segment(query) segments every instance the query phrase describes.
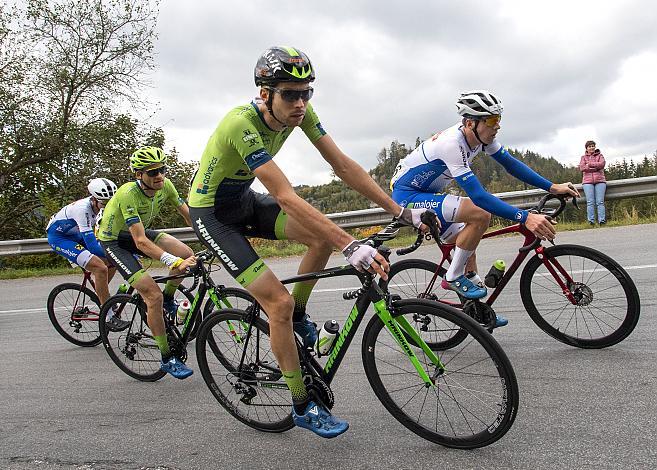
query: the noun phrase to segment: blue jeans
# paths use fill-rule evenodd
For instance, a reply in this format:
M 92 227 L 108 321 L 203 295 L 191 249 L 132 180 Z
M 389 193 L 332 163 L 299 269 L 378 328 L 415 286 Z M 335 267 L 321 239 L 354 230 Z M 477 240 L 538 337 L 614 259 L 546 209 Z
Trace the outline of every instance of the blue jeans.
M 598 222 L 606 222 L 606 214 L 604 200 L 606 189 L 606 182 L 591 184 L 582 184 L 586 198 L 587 206 L 587 218 L 590 223 L 595 223 L 595 208 L 597 207 Z

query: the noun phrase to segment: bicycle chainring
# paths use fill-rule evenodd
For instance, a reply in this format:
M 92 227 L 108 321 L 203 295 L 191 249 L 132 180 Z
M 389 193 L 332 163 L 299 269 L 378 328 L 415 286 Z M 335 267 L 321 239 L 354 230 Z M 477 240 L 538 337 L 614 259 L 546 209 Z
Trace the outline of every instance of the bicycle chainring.
M 319 399 L 329 410 L 332 409 L 335 403 L 335 398 L 333 393 L 329 386 L 322 380 L 316 376 L 306 375 L 304 378 L 304 382 L 309 395 L 314 398 Z
M 496 314 L 490 305 L 476 300 L 467 300 L 463 306 L 463 311 L 469 316 L 486 328 L 490 329 L 494 327 L 496 320 Z

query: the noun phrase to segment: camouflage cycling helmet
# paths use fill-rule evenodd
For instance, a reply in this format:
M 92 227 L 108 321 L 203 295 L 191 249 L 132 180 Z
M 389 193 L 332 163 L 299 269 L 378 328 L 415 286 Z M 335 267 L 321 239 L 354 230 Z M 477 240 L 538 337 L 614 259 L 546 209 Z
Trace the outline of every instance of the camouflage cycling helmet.
M 130 158 L 130 167 L 133 172 L 140 171 L 147 167 L 157 164 L 165 164 L 167 160 L 167 157 L 163 150 L 157 147 L 142 147 L 133 153 Z
M 469 117 L 476 118 L 495 115 L 501 115 L 503 111 L 503 106 L 501 100 L 492 93 L 486 90 L 473 90 L 462 93 L 456 103 L 458 114 L 464 117 Z
M 307 55 L 298 49 L 292 47 L 282 46 L 273 46 L 265 51 L 258 60 L 254 70 L 254 78 L 256 86 L 272 86 L 279 82 L 303 82 L 307 83 L 315 80 L 315 73 L 310 60 Z

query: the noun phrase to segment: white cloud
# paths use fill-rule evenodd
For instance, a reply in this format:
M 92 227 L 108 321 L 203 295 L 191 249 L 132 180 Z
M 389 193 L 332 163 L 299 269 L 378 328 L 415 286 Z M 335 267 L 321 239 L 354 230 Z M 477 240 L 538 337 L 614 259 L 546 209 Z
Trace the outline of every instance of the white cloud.
M 236 105 L 248 102 L 256 93 L 252 75 L 257 56 L 270 45 L 291 44 L 310 54 L 318 74 L 313 102 L 326 129 L 342 149 L 369 170 L 376 164 L 376 155 L 394 139 L 410 144 L 458 121 L 453 103 L 461 89 L 490 88 L 502 97 L 506 108 L 500 140 L 509 147 L 533 150 L 567 164 L 578 163 L 585 139 L 594 138 L 610 161 L 624 157 L 641 157 L 657 150 L 657 136 L 654 131 L 657 114 L 657 94 L 652 83 L 657 75 L 657 12 L 649 2 L 639 0 L 607 3 L 562 1 L 542 2 L 512 1 L 430 2 L 411 0 L 404 2 L 335 1 L 327 3 L 280 1 L 275 6 L 262 0 L 236 4 L 196 0 L 188 2 L 163 2 L 159 20 L 158 69 L 151 92 L 160 109 L 152 123 L 163 126 L 170 144 L 176 146 L 185 159 L 198 160 L 209 136 L 225 113 Z M 330 169 L 300 131 L 295 132 L 275 158 L 293 184 L 318 184 L 330 180 Z

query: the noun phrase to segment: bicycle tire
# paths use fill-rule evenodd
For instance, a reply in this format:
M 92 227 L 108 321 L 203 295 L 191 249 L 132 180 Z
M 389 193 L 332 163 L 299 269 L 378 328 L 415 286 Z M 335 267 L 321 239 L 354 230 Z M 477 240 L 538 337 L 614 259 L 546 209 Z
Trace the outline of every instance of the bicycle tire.
M 576 245 L 558 245 L 544 249 L 542 260 L 538 255 L 533 257 L 524 268 L 520 280 L 520 287 L 522 302 L 530 317 L 539 328 L 560 342 L 580 348 L 604 348 L 618 343 L 628 337 L 636 327 L 640 314 L 640 301 L 638 292 L 632 279 L 618 263 L 608 256 L 592 248 Z M 577 299 L 577 304 L 573 304 L 564 295 L 562 290 L 544 265 L 544 260 L 557 260 L 562 267 L 567 270 L 574 282 L 573 286 L 569 286 Z M 538 271 L 543 266 L 544 272 Z
M 100 305 L 97 295 L 93 290 L 76 283 L 64 283 L 55 287 L 50 293 L 47 300 L 47 308 L 48 316 L 56 331 L 66 340 L 76 345 L 84 347 L 92 347 L 97 345 L 102 341 L 98 325 Z
M 441 321 L 450 322 L 469 333 L 467 339 L 457 348 L 436 352 L 446 370 L 441 374 L 437 374 L 437 369 L 430 361 L 423 350 L 411 345 L 418 359 L 429 375 L 434 377 L 436 388 L 430 389 L 418 375 L 405 353 L 377 316 L 373 317 L 367 325 L 362 342 L 362 357 L 366 375 L 378 399 L 397 421 L 416 434 L 432 442 L 452 448 L 471 449 L 489 445 L 501 438 L 511 427 L 517 414 L 519 397 L 518 386 L 514 371 L 508 358 L 498 343 L 482 326 L 459 310 L 434 301 L 418 299 L 393 301 L 391 311 L 395 318 L 404 315 L 420 314 L 439 317 Z M 423 338 L 427 337 L 426 332 L 417 331 Z M 435 404 L 426 402 L 435 400 Z
M 295 427 L 292 418 L 290 393 L 280 371 L 269 342 L 269 324 L 261 318 L 257 318 L 253 325 L 255 329 L 247 343 L 240 344 L 241 338 L 245 338 L 249 323 L 249 313 L 236 309 L 228 308 L 214 311 L 202 323 L 196 342 L 196 352 L 199 368 L 206 384 L 217 401 L 234 417 L 243 423 L 255 429 L 266 432 L 283 432 Z M 241 357 L 245 350 L 244 369 L 240 370 Z
M 102 306 L 99 323 L 102 341 L 106 351 L 114 363 L 126 374 L 140 381 L 149 382 L 157 381 L 167 374 L 160 369 L 161 354 L 146 322 L 146 306 L 138 294 L 118 294 L 111 297 Z M 131 323 L 124 331 L 110 331 L 106 326 L 107 313 L 115 305 L 121 312 L 121 318 Z
M 456 308 L 461 308 L 460 302 L 456 293 L 442 289 L 439 281 L 444 277 L 446 270 L 435 263 L 427 260 L 417 259 L 405 259 L 396 262 L 391 265 L 387 281 L 380 280 L 380 285 L 392 294 L 398 295 L 403 299 L 421 299 L 434 300 Z M 452 331 L 445 325 L 442 329 L 441 337 L 426 344 L 433 350 L 444 350 L 458 346 L 467 336 L 467 332 L 461 329 Z M 438 275 L 432 289 L 429 290 L 429 284 L 433 278 L 437 270 Z M 406 335 L 406 340 L 417 346 L 411 338 Z

